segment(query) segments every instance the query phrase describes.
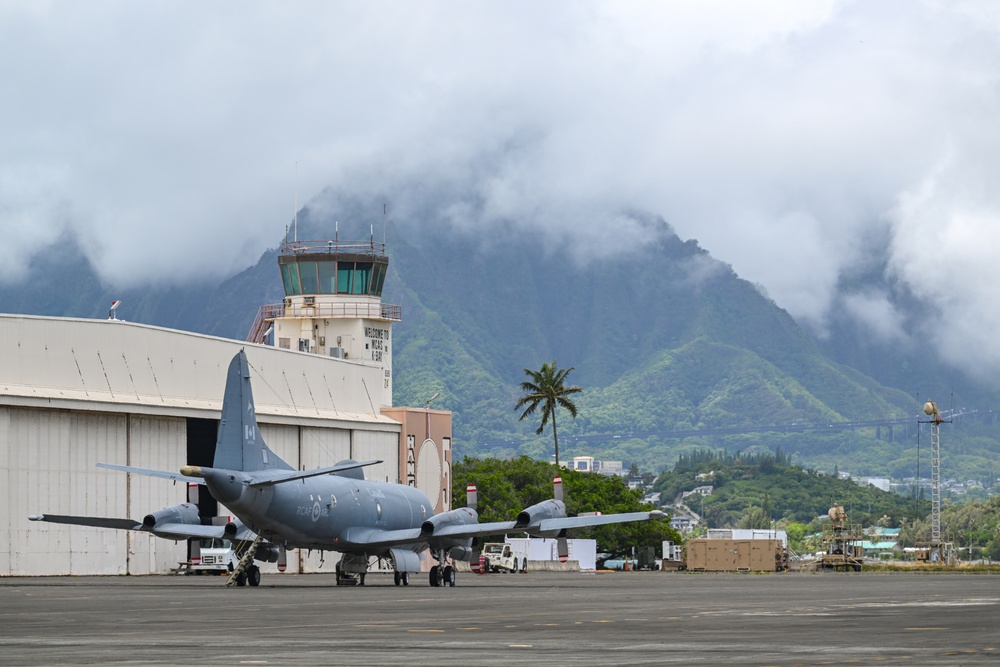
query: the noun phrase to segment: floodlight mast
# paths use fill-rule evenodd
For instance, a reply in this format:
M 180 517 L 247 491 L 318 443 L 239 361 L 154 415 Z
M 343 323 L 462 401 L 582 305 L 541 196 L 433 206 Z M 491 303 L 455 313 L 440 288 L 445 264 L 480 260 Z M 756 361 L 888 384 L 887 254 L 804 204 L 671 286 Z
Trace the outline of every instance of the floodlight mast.
M 925 414 L 930 417 L 931 433 L 931 466 L 932 470 L 931 481 L 932 508 L 931 515 L 931 562 L 940 562 L 942 554 L 941 549 L 942 542 L 941 531 L 941 494 L 940 471 L 940 424 L 948 420 L 943 419 L 935 402 L 929 399 L 922 408 Z

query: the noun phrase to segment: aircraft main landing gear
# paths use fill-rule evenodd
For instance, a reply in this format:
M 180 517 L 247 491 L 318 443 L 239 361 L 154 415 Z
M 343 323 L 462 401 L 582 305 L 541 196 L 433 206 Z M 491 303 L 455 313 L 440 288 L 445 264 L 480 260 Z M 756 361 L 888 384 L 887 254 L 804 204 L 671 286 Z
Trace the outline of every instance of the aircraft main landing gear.
M 249 546 L 245 546 L 246 542 L 240 544 L 245 547 L 240 553 L 240 559 L 227 580 L 226 585 L 228 587 L 235 585 L 241 587 L 246 586 L 248 582 L 252 587 L 259 586 L 261 578 L 259 567 L 252 563 L 257 549 L 263 540 L 263 536 L 257 536 Z
M 430 584 L 432 587 L 449 586 L 454 587 L 456 582 L 456 572 L 453 566 L 444 564 L 447 558 L 446 554 L 443 550 L 433 555 L 439 564 L 431 567 L 430 574 Z

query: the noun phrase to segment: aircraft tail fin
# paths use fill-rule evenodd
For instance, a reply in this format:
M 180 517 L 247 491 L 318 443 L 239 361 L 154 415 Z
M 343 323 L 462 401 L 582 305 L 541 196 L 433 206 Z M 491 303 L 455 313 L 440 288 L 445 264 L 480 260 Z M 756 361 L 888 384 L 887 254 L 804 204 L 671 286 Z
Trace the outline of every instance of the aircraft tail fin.
M 241 350 L 233 359 L 229 366 L 213 467 L 219 469 L 235 470 L 248 472 L 273 469 L 292 470 L 290 466 L 271 451 L 263 440 L 257 422 L 254 402 L 251 388 L 249 366 L 245 351 Z

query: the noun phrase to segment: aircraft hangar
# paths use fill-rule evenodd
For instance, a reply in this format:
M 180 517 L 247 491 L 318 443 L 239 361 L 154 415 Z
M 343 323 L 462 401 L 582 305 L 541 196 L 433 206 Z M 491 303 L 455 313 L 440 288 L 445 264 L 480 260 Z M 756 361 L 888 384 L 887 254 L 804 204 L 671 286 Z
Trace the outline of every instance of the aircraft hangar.
M 115 320 L 93 320 L 0 314 L 0 479 L 3 483 L 0 517 L 0 575 L 23 575 L 167 573 L 187 558 L 187 546 L 137 532 L 31 522 L 27 516 L 41 513 L 141 519 L 146 513 L 189 499 L 189 489 L 170 481 L 96 468 L 97 462 L 176 471 L 182 464 L 211 465 L 228 364 L 240 349 L 246 349 L 260 430 L 269 447 L 296 469 L 328 466 L 345 459 L 384 461 L 364 470 L 367 478 L 414 485 L 426 492 L 439 511 L 450 509 L 451 413 L 444 411 L 391 407 L 391 385 L 385 368 L 356 360 L 237 341 Z M 332 571 L 336 553 L 324 565 L 323 554 L 288 553 L 288 572 Z M 203 520 L 225 512 L 204 492 L 198 504 Z

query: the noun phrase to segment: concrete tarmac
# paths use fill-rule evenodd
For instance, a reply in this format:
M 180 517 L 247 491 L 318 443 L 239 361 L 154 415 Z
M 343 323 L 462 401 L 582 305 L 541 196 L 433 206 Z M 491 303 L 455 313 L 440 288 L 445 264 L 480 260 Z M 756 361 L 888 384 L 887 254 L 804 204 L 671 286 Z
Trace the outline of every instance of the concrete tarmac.
M 460 575 L 455 588 L 431 588 L 423 575 L 406 587 L 394 587 L 391 576 L 371 574 L 364 587 L 336 587 L 332 575 L 266 575 L 259 588 L 224 588 L 224 578 L 185 576 L 0 578 L 0 665 L 427 665 L 463 667 L 526 665 L 991 665 L 1000 664 L 1000 575 L 799 573 L 757 575 L 665 573 L 534 573 L 520 574 Z

